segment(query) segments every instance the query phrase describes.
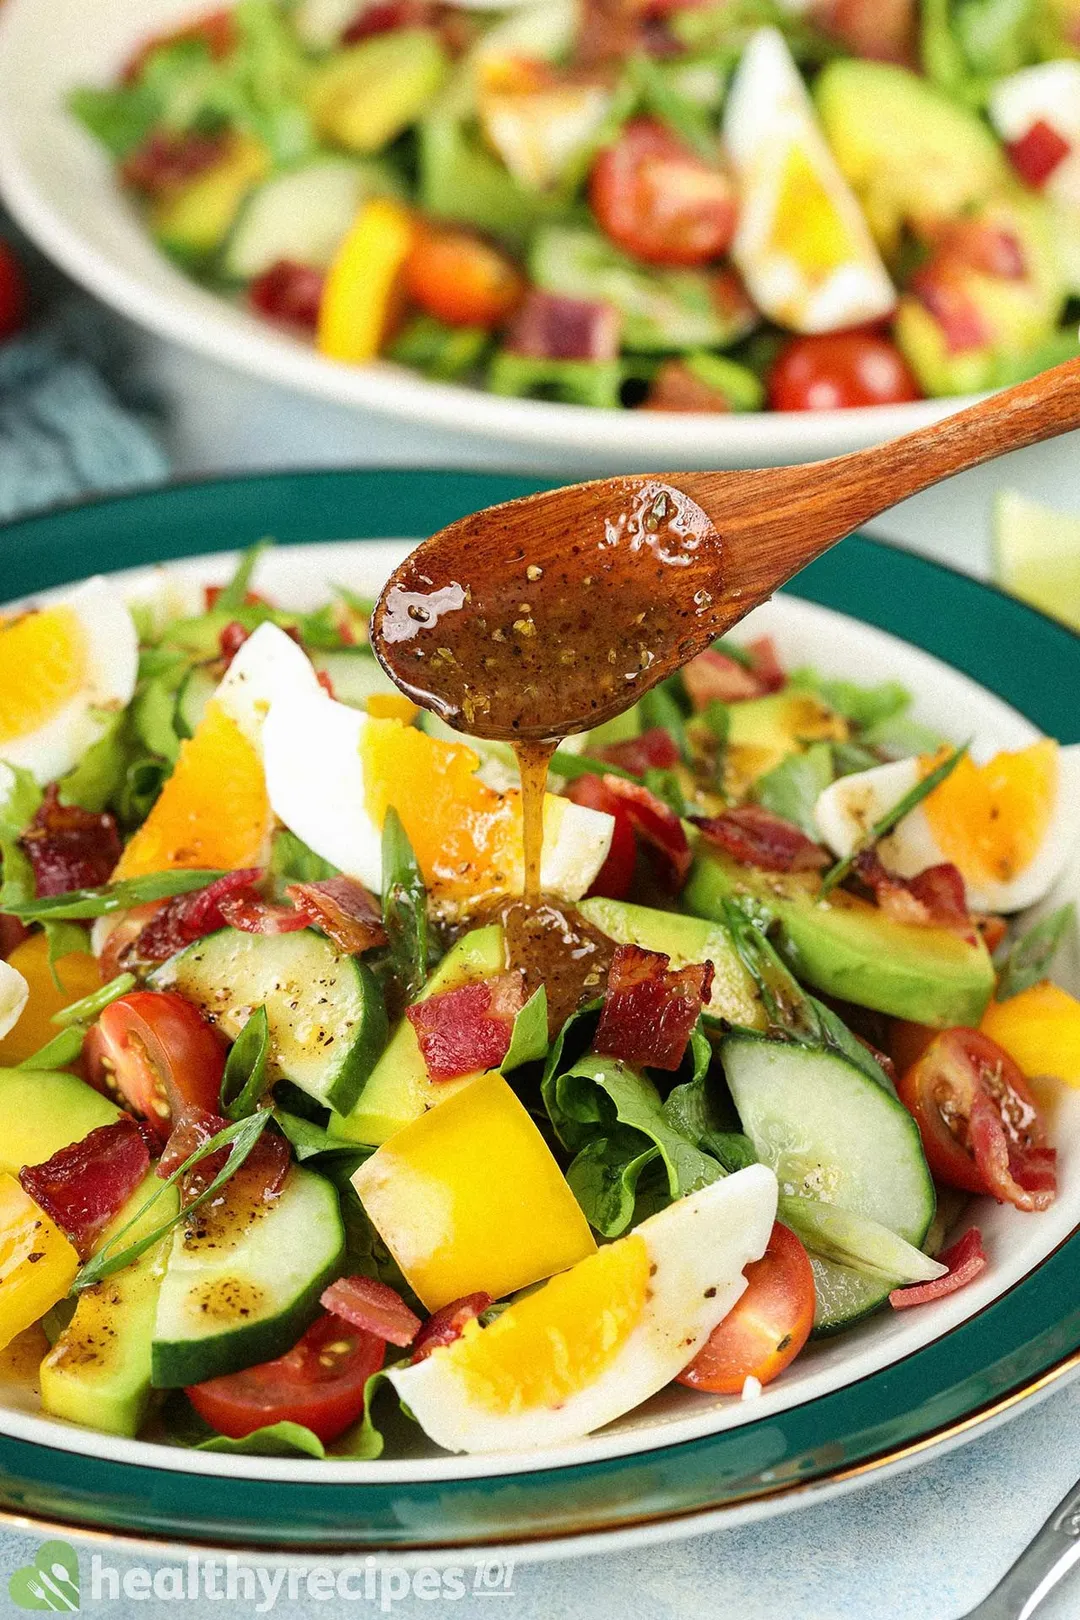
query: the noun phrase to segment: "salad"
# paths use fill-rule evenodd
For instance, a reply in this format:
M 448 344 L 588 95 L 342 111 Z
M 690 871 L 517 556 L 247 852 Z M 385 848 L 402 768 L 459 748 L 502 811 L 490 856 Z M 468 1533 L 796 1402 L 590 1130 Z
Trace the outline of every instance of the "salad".
M 1076 0 L 890 0 L 530 0 L 493 9 L 450 0 L 243 0 L 141 45 L 112 86 L 77 88 L 70 108 L 106 149 L 156 244 L 188 272 L 349 365 L 386 357 L 438 381 L 474 383 L 497 394 L 603 407 L 692 412 L 796 411 L 895 403 L 1006 386 L 1075 354 L 1080 275 L 1080 6 Z
M 450 1452 L 546 1447 L 594 1432 L 674 1382 L 719 1398 L 755 1395 L 819 1337 L 953 1294 L 991 1265 L 977 1222 L 984 1197 L 1036 1219 L 1056 1198 L 1056 1158 L 1041 1103 L 1054 1083 L 1080 1084 L 1080 1003 L 1049 977 L 1073 908 L 1045 911 L 1033 928 L 1008 920 L 1047 897 L 1076 845 L 1080 751 L 1047 739 L 988 758 L 918 725 L 906 690 L 783 667 L 769 639 L 718 643 L 601 729 L 566 741 L 554 756 L 544 808 L 543 902 L 523 907 L 520 788 L 506 747 L 452 733 L 390 686 L 366 641 L 371 604 L 338 585 L 318 611 L 293 612 L 252 589 L 257 547 L 222 589 L 170 580 L 135 606 L 98 578 L 0 624 L 0 1345 L 33 1373 L 46 1414 L 112 1434 L 279 1455 L 378 1457 L 385 1423 L 415 1424 Z

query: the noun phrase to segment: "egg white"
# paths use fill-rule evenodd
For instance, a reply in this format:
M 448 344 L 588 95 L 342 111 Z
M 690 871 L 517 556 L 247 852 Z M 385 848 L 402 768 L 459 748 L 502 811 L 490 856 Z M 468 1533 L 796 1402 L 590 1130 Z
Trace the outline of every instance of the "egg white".
M 280 699 L 296 696 L 328 701 L 306 652 L 282 629 L 267 621 L 257 628 L 241 646 L 215 691 L 214 697 L 254 747 L 261 751 L 263 727 L 272 705 Z
M 988 112 L 997 134 L 1007 143 L 1019 141 L 1040 121 L 1044 122 L 1070 144 L 1072 149 L 1049 175 L 1043 188 L 1046 194 L 1076 209 L 1080 209 L 1080 61 L 1061 59 L 1025 68 L 998 81 L 989 97 Z
M 68 607 L 75 615 L 85 641 L 87 671 L 80 690 L 35 730 L 3 743 L 3 759 L 30 772 L 41 787 L 69 772 L 105 730 L 111 713 L 128 705 L 133 695 L 137 678 L 138 642 L 135 626 L 126 604 L 104 578 L 94 576 L 51 605 Z
M 765 315 L 800 333 L 823 333 L 878 318 L 893 310 L 897 295 L 856 199 L 830 151 L 799 70 L 780 31 L 763 27 L 752 36 L 744 51 L 726 100 L 723 125 L 724 147 L 739 189 L 740 215 L 731 255 L 754 301 Z M 772 241 L 785 170 L 793 148 L 804 153 L 855 246 L 857 255 L 825 276 L 809 271 Z
M 26 1005 L 29 993 L 29 986 L 22 974 L 5 960 L 0 957 L 0 1038 L 4 1037 L 16 1024 Z
M 328 697 L 319 689 L 315 695 L 291 689 L 273 702 L 261 736 L 269 802 L 281 821 L 321 856 L 377 893 L 382 887 L 381 831 L 367 811 L 364 772 L 359 750 L 368 715 Z M 606 858 L 614 825 L 611 816 L 549 796 L 545 802 L 545 831 L 541 878 L 544 891 L 575 900 L 586 892 Z
M 468 1383 L 456 1368 L 454 1346 L 436 1350 L 425 1361 L 388 1372 L 397 1392 L 426 1433 L 446 1450 L 473 1453 L 547 1446 L 580 1438 L 623 1415 L 662 1389 L 690 1362 L 746 1289 L 744 1267 L 763 1255 L 776 1216 L 777 1182 L 772 1170 L 757 1164 L 703 1188 L 653 1216 L 634 1229 L 646 1242 L 651 1271 L 648 1296 L 643 1313 L 610 1363 L 591 1384 L 573 1393 L 558 1408 L 539 1406 L 511 1413 L 493 1411 L 472 1399 Z
M 1056 798 L 1044 839 L 1030 864 L 1010 880 L 992 883 L 963 871 L 969 907 L 978 911 L 1013 912 L 1035 903 L 1046 895 L 1067 865 L 1076 846 L 1078 830 L 1074 808 L 1080 795 L 1080 744 L 1058 749 L 1059 774 Z M 814 816 L 821 837 L 837 856 L 848 856 L 867 830 L 920 781 L 919 760 L 913 757 L 840 778 L 818 796 Z M 939 847 L 923 805 L 918 805 L 878 844 L 878 851 L 885 866 L 906 879 L 950 858 Z

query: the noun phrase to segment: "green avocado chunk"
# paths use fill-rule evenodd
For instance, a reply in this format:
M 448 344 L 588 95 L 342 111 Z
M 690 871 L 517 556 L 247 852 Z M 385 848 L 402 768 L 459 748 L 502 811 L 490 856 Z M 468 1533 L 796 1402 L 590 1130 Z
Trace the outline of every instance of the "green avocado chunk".
M 793 971 L 805 982 L 828 994 L 896 1017 L 934 1027 L 977 1026 L 994 988 L 993 962 L 981 940 L 973 944 L 951 931 L 897 922 L 868 902 L 839 888 L 818 899 L 819 876 L 811 873 L 778 874 L 740 865 L 720 854 L 699 855 L 683 895 L 683 903 L 697 916 L 721 918 L 725 899 L 743 897 L 765 909 L 778 926 L 777 946 Z
M 113 1122 L 121 1115 L 117 1106 L 74 1075 L 62 1072 L 15 1069 L 0 1069 L 0 1172 L 15 1174 L 24 1166 L 43 1164 L 59 1150 L 81 1140 L 93 1130 Z

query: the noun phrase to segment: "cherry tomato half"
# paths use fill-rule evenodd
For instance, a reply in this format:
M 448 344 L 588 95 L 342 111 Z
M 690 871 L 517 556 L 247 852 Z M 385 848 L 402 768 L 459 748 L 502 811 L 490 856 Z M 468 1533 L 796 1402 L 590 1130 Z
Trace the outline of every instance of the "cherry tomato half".
M 0 341 L 15 334 L 24 325 L 28 313 L 29 297 L 24 272 L 14 253 L 4 242 L 0 241 Z
M 637 843 L 632 821 L 615 794 L 606 787 L 599 776 L 583 774 L 568 785 L 565 795 L 575 803 L 610 814 L 615 819 L 609 852 L 588 893 L 590 897 L 601 897 L 618 900 L 624 899 L 629 892 L 633 881 L 637 855 Z
M 404 267 L 404 283 L 409 296 L 423 310 L 450 325 L 493 328 L 502 324 L 519 304 L 526 288 L 523 278 L 511 260 L 491 243 L 463 229 L 421 229 Z
M 675 265 L 699 265 L 718 258 L 728 249 L 735 231 L 737 209 L 733 185 L 722 169 L 707 164 L 659 123 L 644 118 L 631 120 L 615 143 L 600 153 L 591 171 L 588 198 L 597 220 L 605 234 L 633 256 L 651 263 Z
M 155 1127 L 164 1140 L 171 1126 L 186 1105 L 216 1114 L 226 1051 L 218 1036 L 193 1005 L 178 994 L 166 991 L 135 991 L 110 1004 L 102 1014 L 83 1051 L 90 1083 L 120 1098 Z
M 763 1386 L 784 1371 L 805 1345 L 813 1324 L 816 1300 L 812 1267 L 804 1246 L 790 1229 L 775 1222 L 764 1256 L 746 1267 L 747 1289 L 678 1379 L 684 1385 L 711 1393 L 739 1394 L 747 1377 L 755 1377 Z
M 852 331 L 796 338 L 783 349 L 767 378 L 770 407 L 779 411 L 811 411 L 908 402 L 922 397 L 914 377 L 897 347 L 886 338 L 869 333 Z
M 280 1358 L 186 1388 L 186 1393 L 199 1414 L 220 1433 L 238 1439 L 263 1426 L 290 1420 L 314 1431 L 325 1444 L 331 1442 L 363 1414 L 366 1380 L 383 1366 L 385 1342 L 329 1313 L 318 1318 L 293 1348 Z
M 900 1081 L 897 1093 L 918 1124 L 928 1164 L 936 1179 L 975 1194 L 987 1194 L 1027 1211 L 1047 1208 L 1057 1193 L 1053 1151 L 1046 1146 L 1046 1132 L 1034 1097 L 1014 1059 L 987 1036 L 970 1028 L 954 1028 L 938 1034 Z

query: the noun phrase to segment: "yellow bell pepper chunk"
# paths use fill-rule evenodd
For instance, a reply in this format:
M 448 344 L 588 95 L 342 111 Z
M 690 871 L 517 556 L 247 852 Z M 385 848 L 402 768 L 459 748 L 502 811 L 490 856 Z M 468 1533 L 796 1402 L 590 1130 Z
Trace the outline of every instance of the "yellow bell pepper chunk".
M 379 354 L 395 305 L 394 296 L 398 277 L 413 244 L 414 228 L 410 213 L 398 203 L 377 197 L 364 204 L 328 271 L 319 313 L 317 343 L 321 352 L 334 359 L 351 363 L 369 362 Z
M 13 1176 L 0 1174 L 0 1349 L 4 1348 L 19 1334 L 36 1322 L 67 1293 L 79 1267 L 79 1257 L 70 1242 Z
M 25 978 L 29 987 L 28 1001 L 16 1024 L 0 1042 L 0 1067 L 15 1067 L 55 1037 L 59 1031 L 51 1021 L 54 1012 L 101 988 L 101 978 L 96 959 L 87 951 L 73 952 L 59 959 L 56 965 L 59 987 L 54 980 L 48 959 L 48 940 L 43 932 L 37 932 L 21 942 L 11 953 L 9 961 Z
M 368 1215 L 423 1304 L 432 1311 L 469 1293 L 485 1292 L 496 1299 L 567 1269 L 597 1249 L 589 1225 L 539 1130 L 504 1078 L 494 1071 L 481 1076 L 395 1134 L 354 1173 L 353 1185 Z
M 1027 1076 L 1051 1076 L 1080 1087 L 1080 1001 L 1052 982 L 1043 981 L 1002 1002 L 991 1001 L 980 1025 L 983 1032 L 1005 1049 Z

